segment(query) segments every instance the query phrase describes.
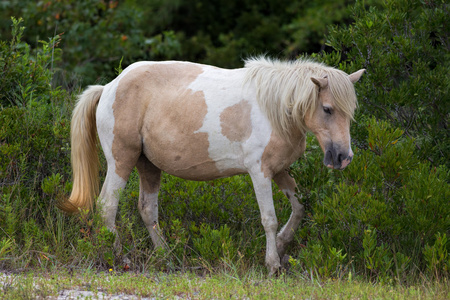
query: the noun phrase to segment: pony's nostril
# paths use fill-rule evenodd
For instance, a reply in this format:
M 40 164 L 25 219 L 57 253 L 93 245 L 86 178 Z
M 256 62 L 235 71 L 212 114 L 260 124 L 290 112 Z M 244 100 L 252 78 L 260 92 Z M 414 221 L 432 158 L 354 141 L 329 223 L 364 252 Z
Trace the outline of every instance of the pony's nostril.
M 342 154 L 338 154 L 337 161 L 339 164 L 342 163 L 343 159 L 343 155 Z
M 331 151 L 327 151 L 325 154 L 325 161 L 330 162 L 332 162 L 333 158 L 332 152 Z

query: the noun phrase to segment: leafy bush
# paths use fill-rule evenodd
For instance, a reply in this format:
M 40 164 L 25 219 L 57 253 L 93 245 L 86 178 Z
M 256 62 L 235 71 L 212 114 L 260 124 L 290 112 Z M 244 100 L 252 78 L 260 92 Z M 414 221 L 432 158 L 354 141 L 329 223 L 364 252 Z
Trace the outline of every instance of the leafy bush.
M 28 28 L 25 37 L 27 43 L 33 45 L 37 39 L 43 39 L 58 34 L 58 42 L 61 37 L 61 47 L 63 51 L 63 59 L 57 67 L 59 72 L 55 78 L 58 82 L 70 89 L 79 85 L 81 80 L 83 85 L 92 84 L 96 82 L 110 79 L 117 61 L 124 56 L 124 63 L 127 65 L 139 60 L 157 59 L 161 57 L 171 59 L 179 54 L 180 48 L 176 35 L 170 30 L 154 33 L 155 32 L 145 33 L 144 29 L 149 30 L 148 19 L 144 19 L 141 9 L 136 7 L 135 1 L 128 1 L 123 3 L 118 1 L 95 1 L 91 0 L 75 1 L 45 1 L 47 2 L 11 0 L 1 4 L 3 7 L 0 13 L 5 29 L 9 24 L 3 20 L 12 16 L 23 16 Z
M 233 242 L 230 236 L 230 228 L 226 224 L 222 226 L 217 230 L 211 228 L 209 224 L 203 224 L 199 229 L 200 237 L 193 239 L 193 243 L 194 247 L 201 257 L 207 261 L 212 264 L 221 258 L 226 257 L 232 259 L 236 253 L 236 250 L 233 244 Z
M 310 191 L 302 194 L 309 196 L 304 201 L 312 211 L 308 214 L 305 226 L 300 230 L 301 243 L 310 243 L 323 245 L 323 249 L 341 249 L 353 265 L 366 271 L 369 277 L 382 279 L 391 276 L 403 277 L 413 262 L 423 270 L 426 265 L 438 265 L 439 274 L 446 273 L 444 250 L 440 250 L 440 260 L 435 259 L 430 264 L 432 250 L 427 245 L 433 244 L 437 236 L 446 233 L 450 227 L 450 208 L 447 204 L 450 197 L 450 190 L 448 185 L 449 171 L 445 166 L 433 167 L 428 163 L 418 161 L 414 155 L 414 141 L 406 137 L 400 137 L 401 131 L 393 128 L 386 122 L 371 118 L 366 125 L 368 132 L 367 143 L 372 146 L 365 150 L 356 149 L 353 162 L 340 174 L 335 185 L 323 185 L 327 189 L 324 193 Z M 449 246 L 444 242 L 440 247 L 448 250 Z M 427 257 L 422 254 L 426 246 Z M 320 191 L 320 187 L 309 186 Z
M 186 258 L 196 258 L 200 255 L 212 268 L 221 265 L 220 257 L 231 258 L 236 256 L 237 248 L 248 259 L 253 262 L 264 261 L 264 254 L 261 250 L 265 246 L 264 230 L 261 224 L 257 203 L 254 198 L 253 190 L 248 176 L 243 176 L 228 178 L 207 182 L 186 181 L 163 173 L 162 182 L 159 198 L 159 210 L 160 225 L 167 240 L 169 249 L 171 253 L 179 263 L 186 262 Z M 121 240 L 125 245 L 130 245 L 132 240 L 143 249 L 152 247 L 147 231 L 136 208 L 139 194 L 139 184 L 137 172 L 133 172 L 127 187 L 122 193 L 118 213 L 120 217 L 116 226 L 120 232 Z M 280 219 L 286 221 L 290 213 L 290 206 L 288 202 L 283 208 Z M 283 194 L 274 188 L 276 202 L 285 202 Z M 133 228 L 125 230 L 131 223 Z
M 51 197 L 64 195 L 70 187 L 64 183 L 61 175 L 51 174 L 69 174 L 70 168 L 69 127 L 70 123 L 68 113 L 71 109 L 70 98 L 66 91 L 52 86 L 53 71 L 51 66 L 53 61 L 57 61 L 60 53 L 56 48 L 58 37 L 42 43 L 40 48 L 32 50 L 21 38 L 24 28 L 20 26 L 21 20 L 13 19 L 13 39 L 9 42 L 0 41 L 0 64 L 4 72 L 0 82 L 0 190 L 0 239 L 11 246 L 15 253 L 29 253 L 21 264 L 26 265 L 35 258 L 40 259 L 43 252 L 64 251 L 63 215 L 54 211 L 51 205 Z M 53 192 L 59 189 L 58 193 Z
M 337 278 L 341 276 L 344 270 L 344 261 L 347 255 L 341 252 L 343 251 L 335 248 L 327 248 L 323 244 L 311 242 L 305 247 L 300 250 L 298 259 L 290 258 L 289 263 L 293 266 L 295 271 L 298 268 L 307 270 L 313 276 L 317 276 L 320 278 Z
M 57 38 L 34 49 L 20 39 L 22 29 L 19 21 L 13 20 L 13 39 L 9 42 L 1 42 L 0 63 L 9 70 L 0 80 L 1 91 L 0 132 L 0 267 L 17 268 L 72 265 L 104 268 L 146 270 L 152 269 L 171 270 L 196 266 L 207 261 L 207 268 L 262 265 L 264 261 L 265 236 L 249 176 L 240 176 L 208 182 L 190 182 L 163 174 L 160 195 L 160 224 L 168 243 L 167 250 L 153 251 L 150 238 L 137 209 L 139 186 L 137 172 L 133 172 L 126 188 L 121 192 L 116 226 L 117 236 L 105 229 L 97 212 L 82 211 L 78 217 L 65 216 L 54 207 L 55 201 L 66 198 L 71 188 L 69 126 L 74 97 L 64 90 L 53 86 L 54 70 L 51 63 L 58 60 Z M 354 161 L 342 172 L 333 171 L 322 165 L 323 153 L 314 137 L 308 134 L 306 155 L 291 166 L 291 174 L 297 180 L 299 200 L 307 207 L 305 219 L 290 249 L 293 274 L 308 272 L 311 276 L 341 278 L 348 270 L 372 280 L 388 282 L 394 278 L 405 281 L 422 273 L 441 278 L 448 275 L 450 244 L 448 240 L 450 217 L 449 170 L 447 166 L 418 159 L 417 145 L 427 145 L 423 140 L 410 138 L 407 133 L 416 132 L 395 126 L 388 122 L 359 113 L 353 136 L 357 140 Z M 280 226 L 288 220 L 291 210 L 289 202 L 274 184 L 273 190 L 275 206 Z M 323 59 L 341 61 L 343 53 L 324 54 Z M 358 93 L 367 93 L 371 81 L 365 78 Z M 353 68 L 350 62 L 342 62 L 344 68 Z M 380 72 L 374 66 L 371 72 Z
M 30 1 L 12 0 L 0 2 L 0 34 L 8 36 L 6 30 L 10 16 L 21 16 L 26 20 L 27 32 L 24 39 L 31 45 L 38 39 L 42 39 L 62 33 L 63 59 L 59 67 L 65 78 L 57 77 L 58 82 L 70 88 L 81 79 L 83 85 L 90 84 L 110 78 L 117 61 L 123 56 L 125 66 L 139 60 L 161 60 L 176 59 L 207 63 L 223 67 L 242 67 L 242 58 L 263 53 L 291 58 L 300 53 L 311 53 L 325 48 L 325 35 L 328 25 L 348 23 L 350 13 L 345 0 L 329 1 L 250 0 L 235 2 L 222 0 L 206 1 L 202 0 L 190 1 L 185 0 L 117 1 L 95 1 L 91 0 L 69 1 Z M 380 0 L 366 0 L 367 3 L 376 3 Z
M 12 29 L 13 37 L 10 42 L 0 41 L 0 67 L 3 78 L 0 83 L 0 105 L 4 107 L 7 106 L 18 106 L 35 105 L 39 102 L 49 104 L 53 98 L 57 98 L 63 91 L 59 88 L 52 88 L 53 64 L 60 59 L 61 52 L 57 47 L 60 41 L 60 37 L 56 36 L 47 42 L 40 40 L 41 48 L 37 51 L 32 51 L 28 44 L 21 41 L 25 27 L 21 26 L 22 19 L 18 19 L 12 18 Z
M 77 240 L 76 248 L 83 258 L 87 260 L 91 260 L 101 264 L 106 267 L 110 267 L 114 265 L 115 256 L 113 252 L 114 248 L 114 243 L 116 238 L 115 234 L 102 225 L 101 220 L 98 214 L 93 215 L 87 210 L 82 210 L 79 216 L 79 220 L 82 227 L 80 230 L 82 237 Z
M 17 20 L 13 18 L 13 37 L 10 43 L 0 41 L 0 66 L 4 71 L 0 85 L 0 103 L 1 107 L 0 116 L 1 123 L 0 136 L 2 156 L 0 160 L 0 179 L 7 184 L 26 178 L 20 178 L 38 171 L 40 178 L 35 184 L 39 184 L 42 178 L 59 169 L 65 173 L 69 171 L 66 156 L 69 150 L 68 139 L 70 122 L 66 115 L 71 111 L 70 98 L 67 92 L 58 87 L 54 89 L 52 81 L 54 71 L 51 67 L 53 62 L 59 59 L 61 52 L 57 50 L 58 37 L 52 39 L 48 42 L 41 42 L 42 47 L 32 51 L 28 45 L 22 42 L 21 38 L 24 28 L 20 26 L 21 19 Z M 49 160 L 61 158 L 59 166 Z
M 357 1 L 352 10 L 354 22 L 349 26 L 331 27 L 327 43 L 335 50 L 331 53 L 324 54 L 322 58 L 327 62 L 349 72 L 361 68 L 366 68 L 367 72 L 357 87 L 361 106 L 361 113 L 390 121 L 394 126 L 402 129 L 405 135 L 415 138 L 415 145 L 421 157 L 429 160 L 436 166 L 443 164 L 449 165 L 448 154 L 450 150 L 450 134 L 448 122 L 450 118 L 450 78 L 447 73 L 450 68 L 450 55 L 448 49 L 450 26 L 448 19 L 448 4 L 444 1 L 393 0 L 384 2 L 380 8 L 365 6 L 364 1 Z M 361 133 L 354 136 L 362 146 L 365 139 L 364 130 L 360 129 Z
M 438 278 L 442 275 L 447 275 L 450 271 L 450 258 L 448 254 L 448 241 L 446 233 L 441 234 L 439 231 L 435 236 L 436 240 L 433 246 L 426 245 L 423 251 L 424 256 L 427 264 L 427 268 L 429 272 Z

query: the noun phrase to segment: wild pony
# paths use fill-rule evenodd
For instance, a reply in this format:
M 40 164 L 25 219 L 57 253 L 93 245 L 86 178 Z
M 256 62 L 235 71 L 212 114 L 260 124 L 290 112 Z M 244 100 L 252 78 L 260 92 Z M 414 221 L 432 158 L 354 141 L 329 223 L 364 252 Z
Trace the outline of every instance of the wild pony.
M 138 207 L 155 247 L 165 246 L 158 224 L 158 194 L 162 171 L 184 179 L 202 181 L 248 173 L 252 180 L 266 236 L 266 264 L 271 275 L 278 270 L 288 242 L 291 242 L 304 214 L 304 208 L 295 197 L 296 183 L 286 170 L 305 151 L 306 143 L 305 135 L 308 130 L 315 134 L 324 153 L 324 165 L 336 169 L 343 169 L 352 161 L 349 127 L 357 102 L 353 83 L 358 81 L 364 69 L 349 75 L 339 70 L 306 60 L 286 62 L 260 57 L 246 60 L 244 68 L 230 70 L 187 62 L 140 62 L 130 65 L 116 79 L 104 86 L 90 86 L 80 96 L 73 113 L 71 128 L 71 155 L 73 171 L 73 188 L 70 198 L 59 204 L 60 208 L 68 212 L 77 212 L 80 207 L 92 208 L 98 189 L 98 176 L 97 133 L 107 161 L 107 174 L 98 200 L 106 226 L 113 231 L 118 204 L 118 191 L 124 188 L 131 172 L 136 166 L 140 177 L 140 191 Z M 292 205 L 292 213 L 287 223 L 277 235 L 278 224 L 273 202 L 271 185 L 272 179 L 284 193 Z

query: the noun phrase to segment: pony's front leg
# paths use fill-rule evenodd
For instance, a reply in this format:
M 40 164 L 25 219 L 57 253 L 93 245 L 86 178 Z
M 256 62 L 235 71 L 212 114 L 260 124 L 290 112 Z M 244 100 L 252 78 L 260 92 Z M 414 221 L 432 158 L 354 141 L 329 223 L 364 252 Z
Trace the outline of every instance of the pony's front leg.
M 295 232 L 299 226 L 304 215 L 304 206 L 300 204 L 295 196 L 295 192 L 296 184 L 294 179 L 289 175 L 287 171 L 283 170 L 274 176 L 274 180 L 277 185 L 282 191 L 291 203 L 292 208 L 292 212 L 290 218 L 286 224 L 279 233 L 277 237 L 277 250 L 281 259 L 284 255 L 286 250 L 287 245 L 293 240 Z
M 279 270 L 280 266 L 280 258 L 277 251 L 276 240 L 276 233 L 278 225 L 277 219 L 273 202 L 273 199 L 271 183 L 272 178 L 266 178 L 262 172 L 250 173 L 253 184 L 261 215 L 262 224 L 265 230 L 266 236 L 266 258 L 265 260 L 270 276 Z

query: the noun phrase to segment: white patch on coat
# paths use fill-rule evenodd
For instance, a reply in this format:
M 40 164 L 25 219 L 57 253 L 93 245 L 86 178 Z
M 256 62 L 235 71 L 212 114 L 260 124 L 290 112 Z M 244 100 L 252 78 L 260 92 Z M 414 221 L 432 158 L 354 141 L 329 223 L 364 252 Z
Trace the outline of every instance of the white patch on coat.
M 269 142 L 272 130 L 269 121 L 261 111 L 256 101 L 256 93 L 252 87 L 248 86 L 243 86 L 243 82 L 245 74 L 245 69 L 228 70 L 206 66 L 203 66 L 204 72 L 198 76 L 196 80 L 188 86 L 194 92 L 199 91 L 203 92 L 208 111 L 204 119 L 202 127 L 195 132 L 202 132 L 208 134 L 209 147 L 208 152 L 211 159 L 216 162 L 217 167 L 221 172 L 233 168 L 247 170 L 261 164 L 261 158 L 265 148 Z M 220 119 L 221 113 L 227 108 L 237 104 L 243 100 L 248 102 L 251 106 L 251 124 L 252 128 L 250 137 L 244 141 L 230 141 L 227 137 L 222 134 L 222 129 Z

